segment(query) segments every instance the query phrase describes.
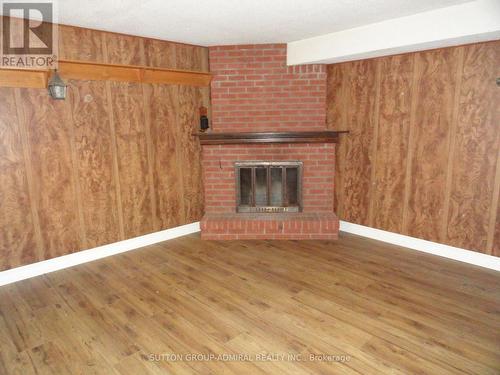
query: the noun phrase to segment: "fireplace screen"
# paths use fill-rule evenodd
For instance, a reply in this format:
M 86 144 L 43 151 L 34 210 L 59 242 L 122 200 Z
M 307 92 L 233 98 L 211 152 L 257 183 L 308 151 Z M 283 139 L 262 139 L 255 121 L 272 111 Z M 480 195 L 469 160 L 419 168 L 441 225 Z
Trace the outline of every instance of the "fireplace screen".
M 301 193 L 302 169 L 302 162 L 236 162 L 235 166 L 236 170 L 237 206 L 237 212 L 298 212 L 302 210 Z

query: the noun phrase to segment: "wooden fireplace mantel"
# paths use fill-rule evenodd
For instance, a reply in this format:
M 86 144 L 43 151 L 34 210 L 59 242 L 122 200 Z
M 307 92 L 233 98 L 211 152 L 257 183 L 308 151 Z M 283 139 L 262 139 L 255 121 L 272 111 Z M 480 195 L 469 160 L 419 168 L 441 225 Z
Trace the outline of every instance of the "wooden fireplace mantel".
M 339 134 L 350 132 L 348 131 L 303 131 L 301 132 L 241 132 L 225 133 L 221 132 L 199 133 L 192 134 L 195 136 L 199 136 L 201 145 L 241 144 L 270 143 L 337 143 Z

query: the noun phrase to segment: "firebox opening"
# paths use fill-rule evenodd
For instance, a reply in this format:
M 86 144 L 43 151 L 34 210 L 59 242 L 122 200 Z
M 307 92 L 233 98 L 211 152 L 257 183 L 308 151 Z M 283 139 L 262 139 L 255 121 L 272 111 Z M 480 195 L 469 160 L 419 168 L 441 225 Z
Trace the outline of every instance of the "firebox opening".
M 237 212 L 300 212 L 302 209 L 302 162 L 298 161 L 277 162 L 257 161 L 250 162 L 236 162 L 235 167 L 237 198 Z

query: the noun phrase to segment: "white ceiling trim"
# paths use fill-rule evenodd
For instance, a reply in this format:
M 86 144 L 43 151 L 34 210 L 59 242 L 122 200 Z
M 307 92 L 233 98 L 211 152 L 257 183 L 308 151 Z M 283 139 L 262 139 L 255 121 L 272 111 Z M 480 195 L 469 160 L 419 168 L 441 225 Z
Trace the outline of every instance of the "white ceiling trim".
M 374 57 L 475 42 L 500 39 L 500 0 L 478 0 L 473 2 L 452 6 L 355 28 L 288 43 L 287 54 L 287 65 L 318 63 L 333 63 Z

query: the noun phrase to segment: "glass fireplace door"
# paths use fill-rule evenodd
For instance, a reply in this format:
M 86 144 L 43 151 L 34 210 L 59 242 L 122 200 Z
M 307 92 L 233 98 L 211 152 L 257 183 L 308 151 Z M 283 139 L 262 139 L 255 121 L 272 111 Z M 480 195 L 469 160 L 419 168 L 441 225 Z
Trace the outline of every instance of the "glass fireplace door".
M 302 162 L 237 162 L 235 166 L 237 197 L 237 212 L 297 212 L 301 211 L 301 192 Z

